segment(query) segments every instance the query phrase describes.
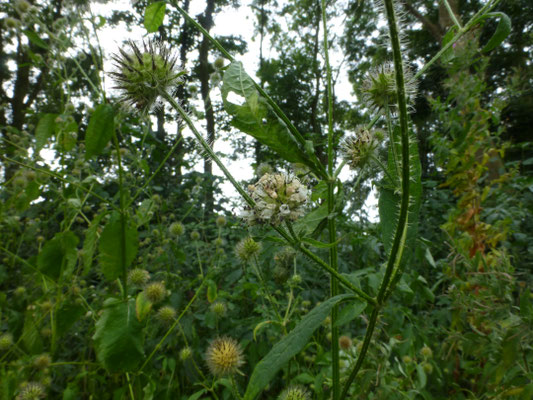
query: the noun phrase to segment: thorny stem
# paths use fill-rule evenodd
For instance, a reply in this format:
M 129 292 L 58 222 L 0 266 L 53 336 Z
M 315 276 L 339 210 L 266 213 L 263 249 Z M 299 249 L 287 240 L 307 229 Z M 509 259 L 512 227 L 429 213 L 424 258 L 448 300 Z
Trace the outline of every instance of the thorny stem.
M 398 26 L 394 9 L 393 0 L 384 0 L 386 15 L 390 34 L 395 70 L 396 88 L 397 92 L 401 141 L 401 202 L 398 223 L 383 279 L 377 297 L 377 305 L 374 309 L 371 315 L 365 336 L 362 350 L 358 357 L 356 364 L 349 377 L 343 389 L 341 399 L 345 399 L 351 385 L 362 365 L 374 331 L 380 308 L 383 306 L 384 299 L 388 289 L 391 277 L 401 258 L 405 241 L 405 231 L 407 223 L 409 200 L 409 182 L 410 178 L 409 155 L 408 114 L 405 93 L 405 86 L 401 50 L 399 36 Z
M 327 101 L 328 106 L 327 110 L 328 124 L 328 176 L 333 177 L 334 175 L 333 120 L 333 102 L 332 83 L 331 68 L 329 59 L 327 17 L 325 0 L 321 0 L 322 21 L 323 29 L 323 38 L 325 61 L 327 80 Z M 338 304 L 331 309 L 331 327 L 332 339 L 331 343 L 332 359 L 332 400 L 337 400 L 339 395 L 340 389 L 339 354 L 339 345 L 338 340 L 339 334 L 339 330 L 336 324 L 338 316 Z M 334 194 L 335 178 L 330 178 L 327 183 L 328 230 L 330 243 L 336 243 L 336 218 L 332 215 L 335 205 L 335 198 Z M 338 264 L 337 243 L 329 248 L 329 264 L 334 271 L 338 272 Z M 339 294 L 339 285 L 333 274 L 330 274 L 330 296 L 334 297 Z

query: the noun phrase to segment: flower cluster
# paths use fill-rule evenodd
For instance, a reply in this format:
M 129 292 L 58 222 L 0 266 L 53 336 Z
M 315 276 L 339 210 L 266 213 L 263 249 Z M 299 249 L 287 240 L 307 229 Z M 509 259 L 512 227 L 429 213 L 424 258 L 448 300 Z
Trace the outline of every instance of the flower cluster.
M 355 135 L 351 135 L 344 138 L 340 145 L 340 151 L 342 156 L 345 161 L 351 168 L 355 169 L 365 164 L 372 155 L 377 146 L 377 136 L 374 131 L 370 131 L 363 127 L 357 127 Z
M 286 220 L 295 221 L 304 214 L 304 207 L 308 199 L 308 188 L 296 177 L 282 173 L 270 174 L 268 173 L 263 175 L 255 185 L 250 185 L 248 189 L 252 198 L 256 202 L 255 207 L 243 211 L 241 215 L 249 224 L 260 223 L 270 223 L 277 225 Z

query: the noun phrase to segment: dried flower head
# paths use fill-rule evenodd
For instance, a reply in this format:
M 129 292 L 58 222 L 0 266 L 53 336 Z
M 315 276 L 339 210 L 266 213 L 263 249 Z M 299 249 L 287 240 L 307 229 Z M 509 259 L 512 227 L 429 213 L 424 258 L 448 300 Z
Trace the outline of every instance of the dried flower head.
M 244 363 L 242 351 L 239 345 L 234 339 L 227 337 L 214 339 L 208 348 L 206 354 L 206 362 L 212 374 L 219 377 L 231 375 L 237 372 L 240 366 Z
M 375 132 L 367 130 L 364 126 L 358 126 L 355 135 L 349 135 L 342 140 L 340 144 L 340 151 L 343 159 L 351 168 L 355 169 L 364 165 L 370 159 L 376 148 L 378 143 Z
M 374 112 L 378 112 L 388 108 L 393 112 L 397 109 L 398 100 L 396 83 L 395 68 L 392 62 L 382 64 L 370 71 L 367 79 L 363 82 L 362 89 L 362 94 L 363 100 L 370 109 Z M 412 70 L 404 65 L 404 71 L 405 93 L 409 108 L 415 98 L 417 91 L 417 86 L 413 76 Z
M 279 400 L 310 400 L 310 396 L 308 392 L 305 388 L 301 386 L 296 385 L 288 388 L 284 391 L 281 394 L 278 399 Z
M 113 56 L 117 70 L 111 73 L 117 84 L 116 88 L 122 91 L 121 100 L 127 104 L 135 107 L 143 112 L 148 112 L 156 102 L 163 92 L 172 93 L 177 85 L 182 84 L 185 71 L 177 67 L 177 57 L 166 47 L 161 43 L 152 41 L 142 42 L 142 48 L 132 41 L 128 41 L 130 52 L 120 49 L 118 54 Z
M 261 244 L 255 241 L 252 237 L 247 237 L 238 242 L 235 248 L 235 253 L 238 258 L 244 263 L 248 261 L 253 257 L 259 254 L 262 248 Z
M 250 185 L 248 189 L 252 198 L 256 203 L 254 208 L 245 210 L 240 214 L 249 224 L 262 223 L 271 223 L 274 225 L 278 225 L 285 220 L 294 221 L 303 216 L 308 196 L 308 188 L 296 177 L 282 173 L 270 174 L 268 173 L 263 175 L 255 185 Z
M 344 350 L 348 350 L 352 347 L 353 343 L 350 337 L 349 337 L 345 335 L 339 337 L 339 344 L 340 348 Z
M 45 390 L 44 386 L 40 383 L 36 382 L 29 382 L 24 385 L 21 389 L 19 395 L 17 396 L 17 400 L 37 400 L 41 399 L 45 397 Z

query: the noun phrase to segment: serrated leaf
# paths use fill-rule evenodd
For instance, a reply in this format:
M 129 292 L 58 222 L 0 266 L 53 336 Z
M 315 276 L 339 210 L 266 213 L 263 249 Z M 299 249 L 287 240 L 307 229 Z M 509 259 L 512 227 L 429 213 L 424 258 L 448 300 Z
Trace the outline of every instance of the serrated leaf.
M 334 306 L 341 302 L 354 297 L 353 295 L 346 294 L 342 294 L 329 299 L 316 307 L 304 317 L 290 333 L 275 344 L 268 354 L 257 364 L 251 376 L 244 396 L 244 400 L 252 400 L 267 386 L 277 373 L 293 356 L 297 354 L 304 348 L 314 331 L 318 328 Z
M 318 226 L 329 214 L 328 209 L 326 201 L 316 209 L 308 213 L 302 218 L 301 218 L 294 224 L 294 228 L 297 233 L 301 235 L 306 235 L 312 233 Z
M 116 299 L 107 299 L 104 303 L 104 308 L 102 314 L 96 323 L 95 330 L 93 337 L 97 359 L 108 372 L 123 372 L 134 371 L 144 356 L 143 345 L 142 324 L 136 319 L 135 306 L 135 300 L 131 299 L 127 302 Z
M 481 51 L 485 53 L 491 51 L 503 42 L 511 32 L 511 27 L 512 25 L 511 20 L 505 13 L 499 12 L 489 13 L 488 16 L 493 17 L 499 17 L 499 22 L 495 31 L 493 35 L 482 49 Z
M 148 6 L 145 11 L 144 21 L 144 25 L 148 32 L 152 33 L 157 31 L 164 19 L 165 15 L 166 7 L 166 3 L 163 1 L 160 1 L 153 3 Z
M 38 153 L 46 144 L 49 138 L 53 136 L 55 132 L 55 128 L 56 124 L 55 121 L 57 117 L 57 114 L 44 114 L 39 120 L 36 127 L 35 131 L 36 145 L 36 152 Z
M 97 106 L 90 119 L 87 129 L 85 137 L 86 154 L 85 155 L 86 159 L 89 159 L 101 153 L 111 139 L 114 133 L 114 111 L 111 105 L 107 104 L 102 104 Z
M 255 87 L 253 80 L 247 75 L 241 63 L 236 61 L 228 66 L 224 73 L 222 93 L 224 108 L 232 117 L 232 125 L 253 137 L 277 153 L 284 159 L 290 162 L 304 164 L 315 169 L 307 154 L 300 147 L 291 134 L 284 122 L 277 117 L 268 103 L 259 93 Z
M 43 350 L 43 342 L 41 337 L 35 325 L 35 319 L 31 311 L 27 311 L 25 315 L 23 328 L 22 333 L 22 342 L 26 350 L 31 354 L 40 354 Z
M 52 279 L 57 281 L 63 272 L 71 269 L 76 262 L 77 256 L 76 248 L 79 241 L 78 237 L 72 232 L 66 231 L 55 234 L 54 238 L 45 243 L 37 258 L 37 265 L 40 271 Z
M 121 277 L 134 260 L 138 249 L 138 236 L 136 228 L 132 223 L 130 219 L 125 216 L 123 222 L 118 212 L 114 212 L 102 231 L 99 244 L 99 259 L 103 274 L 109 281 Z

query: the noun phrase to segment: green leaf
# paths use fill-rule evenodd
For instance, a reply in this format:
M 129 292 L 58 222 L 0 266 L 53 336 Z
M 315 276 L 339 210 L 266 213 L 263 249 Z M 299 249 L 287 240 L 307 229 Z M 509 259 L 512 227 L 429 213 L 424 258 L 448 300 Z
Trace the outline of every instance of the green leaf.
M 85 137 L 86 152 L 85 157 L 89 159 L 96 155 L 99 155 L 103 150 L 111 139 L 114 133 L 114 111 L 111 105 L 107 104 L 102 104 L 97 106 L 90 119 L 87 129 Z
M 136 299 L 136 313 L 137 319 L 141 322 L 143 321 L 150 311 L 152 307 L 152 303 L 147 299 L 144 293 L 145 292 L 139 292 Z
M 317 248 L 330 248 L 338 244 L 342 239 L 343 238 L 339 238 L 336 242 L 332 243 L 324 243 L 311 238 L 305 237 L 301 239 L 302 242 L 310 245 Z
M 78 304 L 66 301 L 61 304 L 56 314 L 57 318 L 57 336 L 60 337 L 70 329 L 77 321 L 81 316 L 85 314 L 85 308 Z
M 426 386 L 427 381 L 427 377 L 423 367 L 422 364 L 418 363 L 416 366 L 417 373 L 418 379 L 418 388 L 422 389 L 423 388 Z
M 28 38 L 30 42 L 39 47 L 46 50 L 48 49 L 48 45 L 33 31 L 29 30 L 23 30 L 24 33 Z
M 40 335 L 35 324 L 35 318 L 32 314 L 32 311 L 27 311 L 25 315 L 23 328 L 22 333 L 22 342 L 26 350 L 31 354 L 40 354 L 43 350 L 43 343 Z
M 367 303 L 358 299 L 351 304 L 345 306 L 339 313 L 338 319 L 336 320 L 335 325 L 336 327 L 340 327 L 348 323 L 357 317 L 366 309 Z
M 157 31 L 159 27 L 162 23 L 165 16 L 166 7 L 166 3 L 163 1 L 159 1 L 154 3 L 153 3 L 148 6 L 145 11 L 144 21 L 144 25 L 148 32 L 152 33 Z
M 511 19 L 504 13 L 500 12 L 488 13 L 487 16 L 492 17 L 499 17 L 499 22 L 497 26 L 496 30 L 493 35 L 482 49 L 481 51 L 485 53 L 491 51 L 503 42 L 511 32 Z
M 259 93 L 255 87 L 253 80 L 247 75 L 241 63 L 235 61 L 230 64 L 224 73 L 222 92 L 223 102 L 225 110 L 233 117 L 232 124 L 241 131 L 250 135 L 277 153 L 284 159 L 290 162 L 305 164 L 314 170 L 315 168 L 305 151 L 300 147 L 291 134 L 284 122 L 279 119 L 265 99 Z
M 205 392 L 206 394 L 206 389 L 201 389 L 201 390 L 195 393 L 188 398 L 188 400 L 198 400 Z
M 102 213 L 95 216 L 91 223 L 89 227 L 85 232 L 85 240 L 84 238 L 82 257 L 84 267 L 83 270 L 83 275 L 87 275 L 92 267 L 93 256 L 96 249 L 97 233 L 98 228 L 102 219 L 106 214 Z
M 114 212 L 102 231 L 99 244 L 99 259 L 103 274 L 110 281 L 115 279 L 121 277 L 134 260 L 138 249 L 138 236 L 136 228 L 125 215 L 122 222 L 119 212 Z M 124 242 L 124 250 L 122 247 Z
M 399 178 L 398 173 L 401 173 L 401 160 L 398 160 L 398 166 L 395 165 L 392 149 L 389 149 L 388 162 L 388 172 L 396 182 L 392 182 L 388 179 L 383 180 L 380 190 L 379 204 L 380 224 L 382 238 L 386 252 L 390 252 L 398 222 L 401 199 L 399 187 Z M 410 197 L 410 202 L 408 213 L 408 225 L 406 241 L 406 247 L 412 246 L 416 238 L 418 226 L 418 217 L 421 201 L 422 186 L 421 183 L 421 168 L 416 140 L 410 135 L 409 155 L 410 159 L 410 183 L 409 187 Z M 401 158 L 401 147 L 398 142 L 396 145 L 396 155 Z M 394 137 L 400 137 L 399 128 L 396 127 Z
M 46 144 L 49 138 L 53 136 L 55 132 L 55 121 L 57 117 L 57 114 L 44 114 L 40 119 L 35 129 L 36 147 L 37 154 Z
M 244 400 L 252 400 L 266 387 L 276 374 L 293 356 L 297 354 L 304 348 L 314 331 L 318 328 L 334 306 L 341 302 L 354 297 L 353 295 L 346 294 L 342 294 L 329 299 L 316 307 L 304 317 L 290 333 L 275 344 L 268 354 L 256 365 L 250 379 L 244 396 Z
M 144 356 L 143 345 L 142 324 L 136 319 L 135 306 L 135 300 L 130 299 L 127 303 L 116 299 L 107 299 L 104 303 L 104 307 L 103 312 L 96 324 L 93 339 L 97 358 L 104 368 L 110 372 L 126 372 L 135 370 Z
M 78 237 L 73 232 L 65 231 L 56 234 L 53 239 L 45 243 L 37 258 L 37 265 L 40 271 L 52 279 L 57 281 L 63 272 L 72 269 L 76 262 L 77 258 L 77 253 L 76 248 L 79 241 Z
M 305 235 L 309 234 L 315 230 L 319 225 L 328 215 L 328 210 L 327 203 L 325 202 L 314 210 L 307 214 L 302 218 L 301 218 L 294 224 L 294 228 L 297 233 L 301 235 Z

